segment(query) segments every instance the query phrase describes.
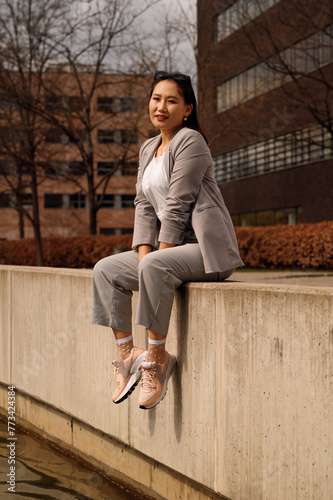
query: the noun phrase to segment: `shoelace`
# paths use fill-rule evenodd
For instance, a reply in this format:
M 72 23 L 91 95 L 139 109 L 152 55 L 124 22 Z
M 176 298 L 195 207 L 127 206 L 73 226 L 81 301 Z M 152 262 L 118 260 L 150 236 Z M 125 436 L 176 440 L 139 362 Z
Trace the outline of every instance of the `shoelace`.
M 156 371 L 156 367 L 157 367 L 155 362 L 151 363 L 147 362 L 142 362 L 139 369 L 143 370 L 143 374 L 141 378 L 141 386 L 143 391 L 145 392 L 149 392 L 155 388 L 154 378 L 155 378 Z
M 114 367 L 110 381 L 110 386 L 111 384 L 113 379 L 116 373 L 118 376 L 119 366 L 119 361 L 117 360 L 115 360 L 111 363 L 115 366 Z M 117 378 L 117 386 L 119 385 L 119 381 Z

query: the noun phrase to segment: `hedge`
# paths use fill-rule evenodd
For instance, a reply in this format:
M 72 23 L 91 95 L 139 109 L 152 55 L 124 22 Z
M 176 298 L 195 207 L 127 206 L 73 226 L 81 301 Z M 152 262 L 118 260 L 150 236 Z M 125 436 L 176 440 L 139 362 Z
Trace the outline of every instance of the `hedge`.
M 333 221 L 313 224 L 305 224 L 259 227 L 235 227 L 241 256 L 246 268 L 267 269 L 312 269 L 333 270 Z M 43 239 L 44 262 L 46 266 L 73 268 L 92 268 L 99 259 L 119 251 L 128 250 L 131 246 L 132 235 L 114 235 L 110 236 L 97 235 L 93 236 L 63 238 L 59 237 L 52 237 Z M 22 240 L 10 240 L 0 241 L 0 264 L 32 266 L 36 265 L 35 244 L 33 239 L 24 239 Z
M 333 270 L 333 221 L 319 223 L 260 227 L 236 228 L 236 233 L 241 256 L 247 268 L 270 269 L 314 269 Z
M 92 268 L 96 262 L 102 258 L 113 254 L 118 251 L 127 250 L 131 247 L 132 235 L 113 235 L 109 236 L 99 235 L 90 235 L 92 236 L 74 237 L 51 237 L 43 238 L 43 247 L 44 265 L 52 267 L 79 268 Z M 0 241 L 0 264 L 36 266 L 36 249 L 34 239 L 23 239 L 21 240 L 10 240 Z

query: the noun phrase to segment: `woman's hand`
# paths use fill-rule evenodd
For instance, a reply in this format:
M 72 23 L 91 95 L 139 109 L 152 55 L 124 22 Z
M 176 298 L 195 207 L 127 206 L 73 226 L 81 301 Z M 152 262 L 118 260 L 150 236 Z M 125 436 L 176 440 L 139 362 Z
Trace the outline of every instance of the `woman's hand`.
M 166 249 L 167 248 L 171 248 L 176 246 L 175 244 L 171 244 L 160 242 L 159 249 L 160 250 Z
M 138 259 L 139 263 L 143 257 L 148 254 L 152 251 L 152 246 L 150 245 L 139 245 L 138 248 L 139 255 Z M 171 248 L 176 246 L 175 244 L 171 244 L 160 242 L 159 249 L 160 250 L 166 249 L 167 248 Z

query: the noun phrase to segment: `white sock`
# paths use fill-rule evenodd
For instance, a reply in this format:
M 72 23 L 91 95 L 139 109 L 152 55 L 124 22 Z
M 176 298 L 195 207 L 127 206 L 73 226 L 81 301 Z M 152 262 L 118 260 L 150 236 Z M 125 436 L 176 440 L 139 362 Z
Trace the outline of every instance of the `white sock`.
M 153 362 L 154 360 L 157 364 L 161 364 L 164 362 L 165 358 L 165 349 L 166 337 L 163 339 L 159 340 L 155 340 L 148 338 L 148 350 L 147 355 L 145 361 L 149 362 Z
M 129 355 L 131 351 L 134 346 L 133 341 L 133 336 L 132 334 L 122 339 L 116 339 L 116 343 L 118 356 L 119 360 L 123 360 L 127 358 Z

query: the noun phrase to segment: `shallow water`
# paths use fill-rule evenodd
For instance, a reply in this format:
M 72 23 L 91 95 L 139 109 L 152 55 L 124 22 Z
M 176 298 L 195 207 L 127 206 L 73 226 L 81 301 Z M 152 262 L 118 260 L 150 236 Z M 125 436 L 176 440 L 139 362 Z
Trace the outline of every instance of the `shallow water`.
M 16 439 L 15 444 L 15 464 L 11 465 L 15 468 L 15 493 L 8 491 L 8 485 L 10 466 L 7 460 L 10 460 L 9 436 L 6 421 L 0 419 L 0 499 L 38 499 L 47 500 L 51 499 L 68 500 L 76 499 L 81 500 L 118 500 L 143 499 L 142 495 L 136 493 L 106 478 L 92 469 L 79 462 L 72 457 L 58 450 L 43 439 L 34 436 L 16 428 L 15 435 Z

